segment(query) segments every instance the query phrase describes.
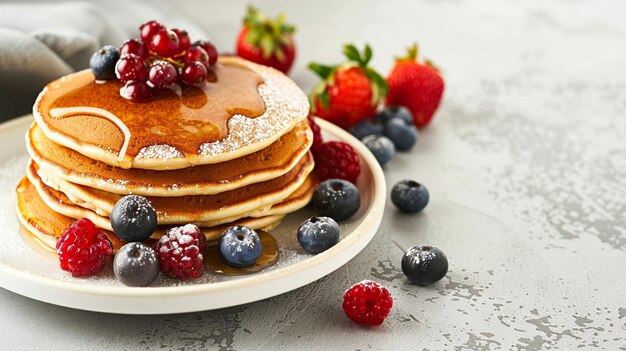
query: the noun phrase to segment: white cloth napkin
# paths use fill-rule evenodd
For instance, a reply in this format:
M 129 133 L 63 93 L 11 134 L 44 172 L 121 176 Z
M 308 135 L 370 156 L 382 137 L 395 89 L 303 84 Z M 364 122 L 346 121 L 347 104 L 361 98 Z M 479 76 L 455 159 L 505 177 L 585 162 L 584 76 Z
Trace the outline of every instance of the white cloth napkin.
M 0 122 L 31 112 L 35 98 L 46 84 L 59 77 L 88 67 L 89 57 L 100 47 L 107 44 L 118 46 L 126 39 L 139 36 L 138 26 L 148 20 L 157 19 L 169 27 L 185 28 L 193 38 L 208 38 L 204 32 L 186 19 L 164 1 L 137 1 L 109 0 L 97 2 L 0 3 Z

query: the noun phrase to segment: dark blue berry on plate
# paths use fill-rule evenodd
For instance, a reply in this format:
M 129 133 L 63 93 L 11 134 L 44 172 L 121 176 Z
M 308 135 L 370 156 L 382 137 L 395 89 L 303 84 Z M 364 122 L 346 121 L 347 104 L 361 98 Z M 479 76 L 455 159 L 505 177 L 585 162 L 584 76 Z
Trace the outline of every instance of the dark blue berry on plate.
M 414 125 L 406 123 L 403 119 L 394 118 L 385 123 L 385 130 L 384 134 L 393 142 L 397 150 L 402 151 L 406 151 L 411 149 L 415 144 L 417 142 L 418 134 L 417 128 Z
M 361 200 L 359 191 L 353 183 L 340 179 L 330 179 L 323 182 L 317 187 L 312 200 L 313 205 L 317 213 L 321 216 L 330 217 L 336 221 L 340 221 L 348 218 L 355 214 L 359 209 Z
M 429 193 L 426 187 L 419 183 L 412 180 L 402 180 L 394 185 L 391 194 L 391 200 L 396 207 L 403 212 L 410 213 L 416 213 L 423 210 L 427 205 L 429 201 Z
M 380 165 L 383 166 L 387 163 L 394 157 L 395 153 L 395 147 L 392 141 L 388 138 L 384 136 L 378 135 L 369 135 L 362 139 L 363 144 L 369 149 L 376 158 Z
M 325 251 L 339 242 L 340 234 L 340 228 L 336 221 L 329 217 L 312 217 L 301 224 L 297 232 L 297 238 L 301 246 L 308 252 L 316 254 Z
M 91 70 L 97 80 L 108 80 L 116 78 L 115 71 L 115 67 L 117 62 L 120 57 L 120 54 L 117 48 L 111 45 L 106 45 L 94 53 L 91 57 L 89 63 Z
M 384 131 L 384 126 L 382 123 L 368 119 L 362 121 L 350 128 L 350 133 L 357 138 L 361 139 L 366 136 L 371 135 L 382 135 Z
M 412 114 L 409 109 L 403 106 L 386 106 L 382 111 L 378 113 L 377 117 L 383 124 L 395 118 L 403 120 L 406 124 L 410 125 L 414 125 Z
M 121 247 L 115 256 L 113 266 L 114 273 L 118 280 L 127 286 L 140 287 L 148 286 L 156 280 L 160 270 L 160 266 L 155 251 L 150 247 L 144 244 L 136 242 L 131 242 Z
M 243 268 L 252 266 L 256 263 L 262 252 L 262 244 L 257 233 L 251 228 L 244 226 L 234 226 L 224 231 L 221 235 L 218 242 L 218 251 L 222 262 L 229 266 L 237 268 Z
M 448 270 L 448 260 L 444 253 L 439 249 L 433 246 L 427 245 L 420 245 L 413 247 L 406 251 L 402 258 L 401 264 L 402 270 L 406 277 L 413 283 L 423 286 L 429 285 L 442 279 L 446 274 Z
M 143 241 L 149 238 L 155 230 L 157 225 L 157 215 L 155 210 L 150 203 L 145 197 L 137 195 L 128 195 L 121 198 L 115 205 L 111 213 L 111 225 L 116 235 L 121 239 L 125 241 L 132 242 Z

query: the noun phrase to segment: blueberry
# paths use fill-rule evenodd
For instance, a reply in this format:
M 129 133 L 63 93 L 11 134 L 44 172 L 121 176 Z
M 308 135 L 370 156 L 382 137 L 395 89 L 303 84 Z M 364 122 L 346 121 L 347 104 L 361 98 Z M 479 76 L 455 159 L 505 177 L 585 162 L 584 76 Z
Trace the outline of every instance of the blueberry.
M 448 263 L 447 258 L 441 250 L 435 247 L 427 245 L 420 245 L 413 247 L 406 251 L 402 258 L 401 264 L 402 270 L 406 277 L 412 282 L 419 285 L 424 286 L 437 282 L 445 276 L 448 270 Z
M 382 111 L 378 113 L 377 117 L 382 123 L 386 123 L 392 119 L 397 118 L 403 120 L 406 124 L 410 125 L 414 125 L 412 114 L 409 109 L 403 106 L 386 106 Z
M 124 241 L 132 242 L 143 241 L 149 238 L 155 230 L 157 225 L 157 215 L 155 210 L 146 198 L 138 195 L 128 195 L 121 198 L 114 206 L 110 218 L 112 227 L 116 235 Z
M 301 246 L 308 252 L 316 254 L 325 251 L 339 242 L 340 232 L 340 228 L 336 221 L 329 217 L 312 217 L 301 224 L 297 232 L 297 238 Z
M 368 135 L 361 140 L 364 144 L 372 153 L 376 158 L 380 165 L 383 166 L 391 160 L 395 154 L 395 147 L 392 141 L 388 138 L 384 136 L 372 135 Z
M 418 132 L 416 127 L 410 124 L 407 124 L 403 119 L 394 118 L 385 123 L 385 130 L 384 134 L 393 142 L 397 150 L 402 151 L 406 151 L 410 149 L 414 146 L 417 141 L 418 136 Z
M 394 185 L 391 194 L 391 199 L 395 206 L 403 212 L 410 213 L 416 213 L 424 209 L 427 205 L 429 201 L 429 193 L 426 187 L 412 180 L 402 180 Z
M 360 194 L 358 189 L 350 182 L 340 179 L 330 179 L 321 183 L 317 188 L 313 196 L 312 203 L 317 213 L 321 216 L 325 216 L 330 217 L 335 220 L 340 221 L 349 218 L 357 212 L 360 206 Z
M 357 138 L 361 139 L 366 136 L 374 134 L 377 135 L 382 135 L 384 131 L 384 125 L 379 122 L 367 119 L 362 121 L 350 128 L 350 133 Z
M 131 242 L 121 247 L 115 256 L 113 266 L 115 275 L 124 285 L 139 287 L 149 286 L 158 277 L 160 266 L 155 251 L 147 245 L 136 242 Z
M 104 46 L 93 54 L 90 59 L 89 64 L 92 72 L 95 76 L 97 80 L 108 80 L 116 78 L 115 73 L 115 66 L 117 62 L 120 57 L 120 54 L 117 48 L 111 45 Z
M 224 231 L 221 235 L 218 242 L 218 249 L 220 258 L 226 265 L 237 268 L 243 268 L 253 266 L 261 255 L 262 249 L 262 245 L 257 233 L 251 228 L 244 226 L 234 226 Z

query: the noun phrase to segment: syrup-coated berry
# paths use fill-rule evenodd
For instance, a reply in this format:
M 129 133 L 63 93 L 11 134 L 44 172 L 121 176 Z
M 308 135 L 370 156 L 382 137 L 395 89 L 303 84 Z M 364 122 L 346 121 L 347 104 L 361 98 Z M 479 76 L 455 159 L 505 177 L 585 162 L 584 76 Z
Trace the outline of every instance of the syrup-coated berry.
M 156 21 L 152 20 L 140 26 L 140 36 L 142 41 L 147 45 L 151 43 L 152 38 L 159 30 L 164 29 L 165 29 L 165 26 Z
M 386 106 L 382 111 L 378 113 L 377 118 L 384 124 L 392 119 L 397 118 L 403 120 L 406 124 L 410 125 L 414 125 L 412 114 L 409 109 L 403 106 Z
M 226 265 L 237 268 L 243 268 L 252 266 L 256 263 L 262 252 L 262 245 L 257 233 L 251 228 L 244 226 L 234 226 L 224 231 L 221 235 L 218 242 L 218 249 L 220 258 Z
M 195 42 L 194 41 L 193 46 L 200 46 L 206 51 L 209 56 L 209 65 L 213 65 L 217 62 L 218 58 L 219 55 L 216 47 L 211 42 L 204 40 L 199 40 Z
M 189 35 L 187 31 L 181 29 L 175 28 L 171 30 L 177 35 L 178 39 L 178 54 L 182 53 L 186 51 L 190 48 L 191 44 Z
M 325 251 L 339 242 L 340 234 L 340 228 L 336 221 L 329 217 L 312 217 L 301 224 L 297 232 L 297 239 L 301 246 L 308 252 L 316 254 Z
M 194 61 L 185 65 L 181 73 L 180 79 L 181 77 L 182 82 L 190 86 L 195 86 L 200 85 L 207 81 L 208 73 L 206 66 L 200 62 Z
M 116 64 L 120 56 L 119 51 L 114 46 L 110 45 L 106 45 L 97 51 L 91 56 L 89 64 L 90 68 L 96 79 L 101 80 L 109 80 L 115 78 L 115 70 Z
M 112 245 L 108 238 L 93 222 L 86 218 L 82 218 L 73 223 L 70 227 L 67 228 L 57 242 L 56 247 L 61 269 L 70 272 L 73 277 L 87 277 L 95 275 L 102 271 L 107 264 L 109 259 L 113 252 Z
M 313 205 L 317 213 L 321 216 L 331 217 L 333 220 L 340 221 L 349 218 L 357 212 L 360 206 L 361 200 L 359 190 L 350 182 L 340 179 L 330 179 L 323 182 L 317 187 L 312 200 Z
M 140 56 L 133 54 L 127 54 L 122 56 L 117 62 L 115 67 L 116 75 L 119 80 L 123 82 L 127 82 L 132 80 L 141 81 L 145 81 L 148 77 L 148 73 L 146 65 L 144 61 Z
M 120 48 L 120 55 L 130 54 L 134 54 L 140 57 L 145 60 L 149 57 L 149 52 L 146 46 L 140 40 L 136 39 L 130 39 L 125 41 Z
M 410 213 L 416 213 L 422 211 L 427 205 L 429 201 L 429 193 L 426 187 L 419 183 L 412 180 L 402 180 L 394 185 L 391 194 L 391 200 L 396 207 L 403 212 Z
M 392 141 L 386 137 L 381 135 L 368 135 L 362 139 L 363 144 L 369 149 L 376 158 L 380 165 L 383 166 L 387 163 L 394 157 L 395 153 L 395 147 Z
M 178 72 L 175 66 L 169 62 L 165 61 L 155 61 L 150 68 L 149 73 L 149 83 L 156 88 L 168 88 L 177 83 L 178 81 Z
M 390 312 L 393 306 L 393 299 L 387 288 L 375 282 L 367 280 L 363 280 L 346 290 L 344 294 L 343 309 L 347 317 L 358 324 L 369 325 L 378 325 L 382 324 Z
M 384 131 L 384 125 L 377 121 L 366 119 L 351 127 L 349 131 L 354 136 L 359 139 L 363 139 L 365 137 L 369 135 L 382 135 Z
M 397 150 L 402 151 L 406 151 L 411 149 L 415 144 L 417 142 L 418 134 L 417 128 L 414 125 L 406 123 L 404 120 L 398 118 L 394 118 L 385 123 L 385 134 L 394 144 Z
M 111 213 L 111 225 L 116 235 L 121 239 L 128 242 L 143 241 L 149 238 L 155 230 L 157 225 L 157 215 L 155 210 L 150 203 L 145 197 L 137 195 L 127 195 L 118 200 Z
M 155 33 L 150 42 L 149 48 L 159 56 L 163 58 L 169 58 L 174 56 L 179 53 L 179 40 L 177 35 L 174 31 L 162 29 Z
M 412 282 L 419 285 L 424 286 L 432 284 L 442 279 L 446 274 L 448 270 L 448 260 L 444 253 L 438 248 L 428 245 L 420 245 L 413 247 L 406 251 L 402 258 L 401 263 L 402 270 L 406 277 Z
M 192 62 L 197 61 L 208 67 L 209 65 L 209 57 L 207 53 L 202 47 L 198 46 L 194 46 L 189 49 L 186 54 L 184 58 L 184 64 L 188 64 Z
M 120 96 L 128 100 L 135 102 L 141 102 L 149 100 L 152 96 L 152 91 L 148 85 L 145 81 L 127 81 L 124 86 L 120 88 Z
M 159 274 L 160 268 L 156 253 L 152 248 L 144 244 L 136 242 L 132 242 L 126 244 L 120 248 L 114 259 L 113 266 L 114 274 L 119 281 L 128 286 L 139 287 L 143 287 L 148 286 L 155 281 Z

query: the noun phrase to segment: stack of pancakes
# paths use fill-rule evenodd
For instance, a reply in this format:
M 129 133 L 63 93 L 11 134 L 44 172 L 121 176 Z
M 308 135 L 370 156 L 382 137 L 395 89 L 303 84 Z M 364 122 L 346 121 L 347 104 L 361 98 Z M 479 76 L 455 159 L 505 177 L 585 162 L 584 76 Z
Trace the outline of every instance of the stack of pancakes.
M 125 100 L 118 94 L 122 83 L 116 80 L 98 83 L 89 70 L 69 75 L 49 84 L 38 97 L 34 107 L 35 122 L 26 134 L 27 148 L 31 157 L 26 174 L 18 186 L 18 215 L 24 227 L 45 246 L 54 248 L 56 240 L 75 219 L 86 217 L 106 232 L 116 248 L 123 244 L 112 232 L 109 216 L 115 203 L 124 195 L 133 194 L 146 196 L 157 212 L 158 228 L 152 238 L 157 240 L 169 227 L 190 223 L 198 225 L 209 240 L 215 240 L 225 228 L 235 225 L 246 225 L 255 229 L 270 230 L 278 225 L 284 216 L 305 206 L 309 201 L 318 182 L 312 173 L 314 163 L 309 149 L 314 138 L 306 120 L 309 108 L 307 98 L 291 80 L 276 70 L 231 57 L 223 57 L 213 70 L 205 87 L 159 91 L 150 102 L 136 103 Z

